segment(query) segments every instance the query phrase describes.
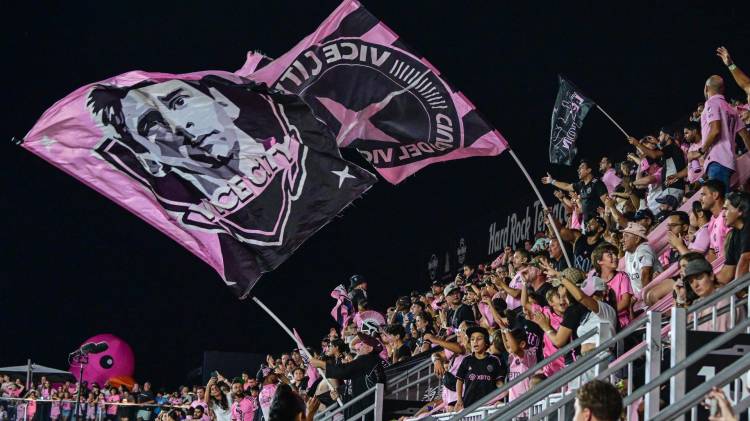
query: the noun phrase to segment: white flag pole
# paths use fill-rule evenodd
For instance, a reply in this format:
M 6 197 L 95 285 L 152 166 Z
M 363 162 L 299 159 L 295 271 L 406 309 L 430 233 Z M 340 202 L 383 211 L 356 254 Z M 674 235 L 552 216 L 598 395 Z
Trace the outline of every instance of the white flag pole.
M 630 137 L 626 131 L 609 115 L 606 111 L 597 104 L 596 108 L 602 113 L 617 127 L 626 137 Z
M 568 266 L 572 268 L 573 266 L 566 250 L 565 244 L 562 239 L 551 213 L 548 208 L 546 203 L 536 185 L 524 166 L 511 148 L 508 148 L 508 152 L 513 158 L 525 176 L 534 191 L 547 214 L 550 221 L 550 224 L 560 245 L 562 252 Z
M 301 352 L 309 359 L 314 358 L 304 346 L 304 344 L 299 343 L 291 330 L 262 302 L 256 297 L 252 297 L 252 300 L 256 302 L 272 319 L 276 321 L 279 325 L 292 339 L 297 345 Z M 324 370 L 317 368 L 318 372 L 327 384 L 331 392 L 336 390 L 326 376 Z M 342 399 L 338 396 L 336 400 L 340 407 L 344 406 Z

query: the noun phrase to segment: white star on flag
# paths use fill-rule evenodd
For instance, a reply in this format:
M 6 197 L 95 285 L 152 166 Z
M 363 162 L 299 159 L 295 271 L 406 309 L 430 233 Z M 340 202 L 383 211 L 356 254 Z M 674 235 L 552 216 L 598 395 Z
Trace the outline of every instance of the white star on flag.
M 332 173 L 339 177 L 339 186 L 337 187 L 341 188 L 345 179 L 350 178 L 355 179 L 353 178 L 357 178 L 349 173 L 349 168 L 350 167 L 346 166 L 343 170 L 339 171 L 332 171 Z

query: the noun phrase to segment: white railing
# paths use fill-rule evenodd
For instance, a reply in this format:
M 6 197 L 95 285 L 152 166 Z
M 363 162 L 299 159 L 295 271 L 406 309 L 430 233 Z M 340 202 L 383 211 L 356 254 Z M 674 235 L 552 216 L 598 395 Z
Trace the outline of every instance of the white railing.
M 315 415 L 315 421 L 330 421 L 342 419 L 351 420 L 365 420 L 369 417 L 375 421 L 382 421 L 383 417 L 383 400 L 385 389 L 385 384 L 379 383 L 367 391 L 349 401 L 342 408 L 335 404 L 328 408 L 322 413 Z M 356 413 L 351 415 L 345 413 L 351 410 L 354 406 L 362 401 L 366 401 L 369 398 L 373 398 L 373 403 Z

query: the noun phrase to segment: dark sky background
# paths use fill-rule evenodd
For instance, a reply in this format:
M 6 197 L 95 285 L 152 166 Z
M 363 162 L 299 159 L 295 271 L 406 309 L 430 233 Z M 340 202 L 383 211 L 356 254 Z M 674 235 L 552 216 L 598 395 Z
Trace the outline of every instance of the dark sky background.
M 236 70 L 243 64 L 247 50 L 257 49 L 273 57 L 281 55 L 309 33 L 337 6 L 338 1 L 83 2 L 15 3 L 5 15 L 2 147 L 4 200 L 0 201 L 0 214 L 4 220 L 0 272 L 0 365 L 23 364 L 28 356 L 38 363 L 65 368 L 67 354 L 92 334 L 112 332 L 128 341 L 136 351 L 136 378 L 170 386 L 182 382 L 187 372 L 200 364 L 203 350 L 278 352 L 292 348 L 292 342 L 253 302 L 236 300 L 211 268 L 144 222 L 37 157 L 6 142 L 13 136 L 23 136 L 47 107 L 80 86 L 135 69 L 178 73 L 209 69 Z M 702 99 L 702 84 L 711 73 L 728 75 L 713 50 L 726 44 L 739 66 L 750 70 L 748 10 L 737 1 L 675 7 L 602 2 L 547 4 L 529 2 L 365 1 L 365 6 L 442 71 L 507 138 L 536 180 L 549 170 L 556 176 L 571 179 L 574 173 L 568 168 L 549 166 L 547 159 L 550 113 L 557 90 L 557 73 L 565 74 L 633 134 L 639 137 L 690 113 Z M 382 181 L 305 244 L 276 271 L 263 277 L 254 291 L 291 326 L 298 329 L 308 344 L 316 344 L 332 324 L 330 290 L 356 272 L 369 277 L 371 304 L 382 310 L 399 296 L 427 286 L 420 256 L 445 238 L 452 238 L 474 219 L 518 207 L 517 199 L 532 192 L 508 154 L 493 158 L 475 158 L 433 165 L 395 187 Z M 578 143 L 582 156 L 598 159 L 604 152 L 622 158 L 627 149 L 622 135 L 596 111 L 590 113 Z M 741 98 L 739 89 L 730 82 L 728 96 Z

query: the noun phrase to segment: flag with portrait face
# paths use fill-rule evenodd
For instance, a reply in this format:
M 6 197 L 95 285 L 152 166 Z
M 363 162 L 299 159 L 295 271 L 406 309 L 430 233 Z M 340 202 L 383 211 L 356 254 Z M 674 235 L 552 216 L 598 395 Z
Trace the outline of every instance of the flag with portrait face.
M 124 207 L 173 239 L 214 268 L 238 296 L 245 297 L 263 273 L 273 270 L 291 255 L 301 244 L 371 186 L 376 180 L 372 174 L 342 159 L 333 137 L 298 97 L 270 91 L 265 87 L 231 73 L 214 71 L 178 75 L 135 71 L 79 88 L 46 111 L 27 135 L 22 146 Z M 153 264 L 165 264 L 152 255 Z
M 284 55 L 261 67 L 248 65 L 243 68 L 259 67 L 255 71 L 240 70 L 242 75 L 280 90 L 300 95 L 318 117 L 334 131 L 339 147 L 355 148 L 388 181 L 395 185 L 420 169 L 433 163 L 469 157 L 498 155 L 508 147 L 505 138 L 479 115 L 474 106 L 462 93 L 450 85 L 429 61 L 404 43 L 400 37 L 355 0 L 345 0 L 316 30 Z M 258 58 L 250 54 L 249 59 Z

